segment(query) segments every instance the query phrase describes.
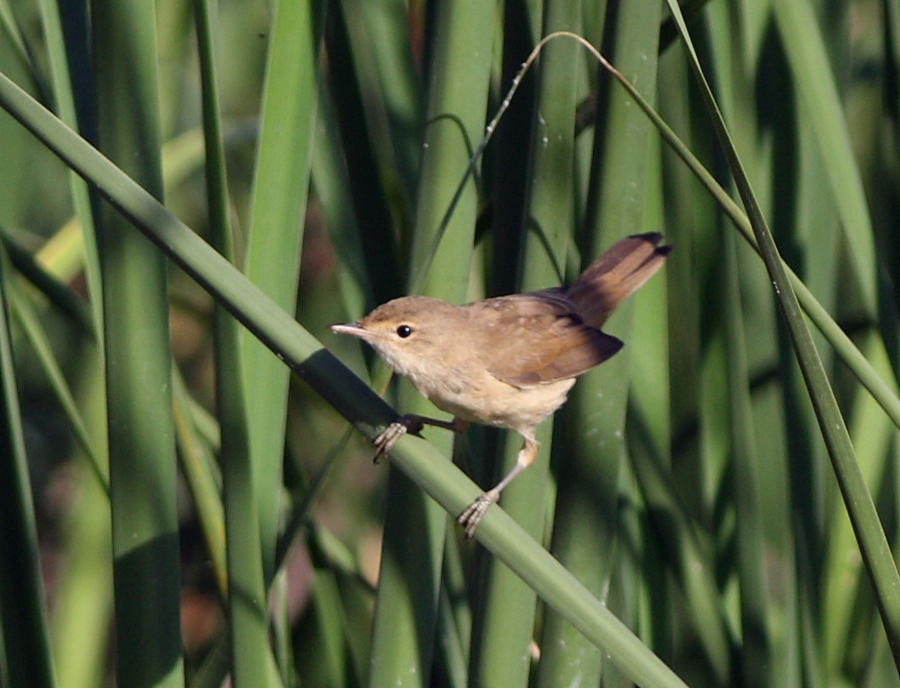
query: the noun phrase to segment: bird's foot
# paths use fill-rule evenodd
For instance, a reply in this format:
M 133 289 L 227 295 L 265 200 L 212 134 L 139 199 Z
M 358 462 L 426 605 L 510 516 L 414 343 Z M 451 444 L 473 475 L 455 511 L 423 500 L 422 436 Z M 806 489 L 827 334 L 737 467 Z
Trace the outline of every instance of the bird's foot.
M 403 435 L 409 433 L 417 434 L 424 428 L 424 423 L 420 417 L 412 415 L 405 415 L 398 418 L 386 427 L 379 435 L 374 438 L 373 442 L 377 450 L 373 460 L 377 463 L 380 457 L 388 453 Z
M 476 528 L 484 516 L 489 506 L 497 501 L 499 497 L 499 492 L 492 490 L 481 495 L 458 517 L 457 521 L 465 530 L 464 539 L 468 540 L 473 538 L 475 533 Z

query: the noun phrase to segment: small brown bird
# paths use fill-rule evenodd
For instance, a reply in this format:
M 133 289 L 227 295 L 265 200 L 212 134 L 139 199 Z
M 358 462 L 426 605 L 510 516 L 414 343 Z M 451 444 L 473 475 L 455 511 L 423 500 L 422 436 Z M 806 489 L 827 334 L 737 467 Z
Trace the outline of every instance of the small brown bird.
M 525 439 L 514 468 L 492 489 L 483 494 L 458 517 L 469 539 L 491 503 L 496 502 L 503 488 L 534 461 L 536 453 L 535 427 L 564 404 L 575 378 L 619 352 L 624 343 L 599 329 L 617 305 L 649 279 L 661 266 L 672 247 L 658 245 L 662 235 L 655 233 L 624 237 L 591 264 L 571 286 L 500 297 L 457 306 L 433 298 L 418 296 L 399 298 L 382 305 L 358 322 L 331 326 L 334 332 L 353 335 L 369 343 L 393 370 L 409 378 L 419 391 L 439 408 L 454 415 L 451 422 L 411 415 L 400 417 L 375 439 L 378 456 L 387 452 L 404 433 L 420 431 L 425 423 L 459 432 L 473 423 L 515 430 Z

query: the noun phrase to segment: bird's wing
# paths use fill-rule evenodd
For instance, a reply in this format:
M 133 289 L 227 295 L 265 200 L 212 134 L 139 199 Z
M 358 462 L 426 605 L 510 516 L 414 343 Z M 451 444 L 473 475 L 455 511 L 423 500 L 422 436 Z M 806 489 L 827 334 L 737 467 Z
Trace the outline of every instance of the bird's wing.
M 488 372 L 498 380 L 517 387 L 532 387 L 578 376 L 614 355 L 623 345 L 620 340 L 583 324 L 561 289 L 549 289 L 543 291 L 491 299 L 483 303 L 482 315 L 487 311 L 490 325 L 482 329 L 484 351 L 490 351 Z

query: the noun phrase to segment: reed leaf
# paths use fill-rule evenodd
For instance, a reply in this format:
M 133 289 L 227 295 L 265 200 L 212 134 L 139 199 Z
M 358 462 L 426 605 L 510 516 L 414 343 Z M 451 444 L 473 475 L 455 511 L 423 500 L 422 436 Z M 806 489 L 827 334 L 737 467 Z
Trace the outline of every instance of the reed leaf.
M 97 237 L 102 279 L 109 432 L 110 484 L 114 569 L 117 672 L 120 686 L 183 684 L 183 673 L 178 602 L 179 564 L 175 494 L 175 465 L 165 261 L 148 240 L 131 232 L 126 221 L 108 205 L 102 208 Z M 158 111 L 156 105 L 155 35 L 152 8 L 135 3 L 97 3 L 92 9 L 93 54 L 97 68 L 98 128 L 100 145 L 148 188 L 161 193 Z
M 2 383 L 0 450 L 4 459 L 0 464 L 0 485 L 3 491 L 0 509 L 0 528 L 5 535 L 0 540 L 0 599 L 3 606 L 0 618 L 0 639 L 3 645 L 0 655 L 0 675 L 12 685 L 31 685 L 41 688 L 52 688 L 55 683 L 45 611 L 45 594 L 41 580 L 36 520 L 24 442 L 21 413 L 17 393 L 5 282 L 8 263 L 5 255 L 0 255 L 0 344 L 0 379 Z

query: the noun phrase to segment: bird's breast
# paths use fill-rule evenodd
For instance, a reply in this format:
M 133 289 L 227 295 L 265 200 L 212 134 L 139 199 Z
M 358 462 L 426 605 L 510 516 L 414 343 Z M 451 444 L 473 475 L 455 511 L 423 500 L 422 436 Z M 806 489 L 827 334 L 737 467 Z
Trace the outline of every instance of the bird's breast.
M 421 393 L 439 408 L 461 419 L 478 424 L 514 429 L 536 426 L 566 402 L 567 393 L 574 383 L 574 379 L 561 380 L 553 383 L 526 388 L 515 387 L 502 382 L 486 373 L 474 379 L 462 380 L 412 380 Z

